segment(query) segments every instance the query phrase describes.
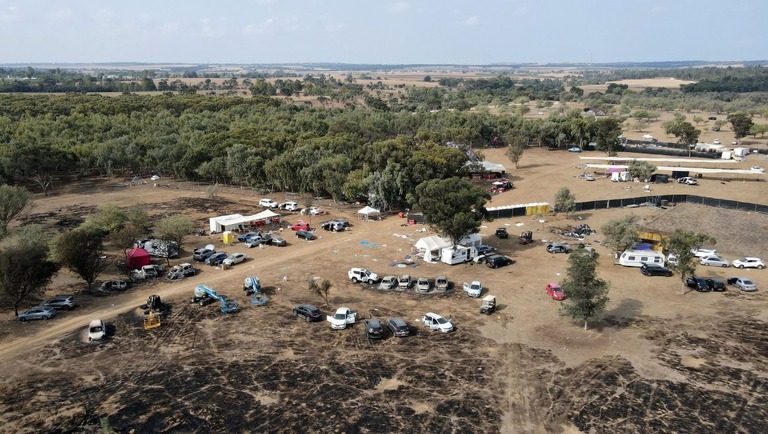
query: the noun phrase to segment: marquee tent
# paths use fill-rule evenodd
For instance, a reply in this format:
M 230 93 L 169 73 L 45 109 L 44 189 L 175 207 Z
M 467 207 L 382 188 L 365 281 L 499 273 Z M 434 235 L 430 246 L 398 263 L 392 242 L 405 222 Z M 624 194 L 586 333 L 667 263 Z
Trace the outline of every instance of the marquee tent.
M 371 216 L 378 216 L 381 212 L 377 209 L 373 208 L 369 206 L 366 206 L 358 211 L 358 218 L 363 220 L 368 221 Z

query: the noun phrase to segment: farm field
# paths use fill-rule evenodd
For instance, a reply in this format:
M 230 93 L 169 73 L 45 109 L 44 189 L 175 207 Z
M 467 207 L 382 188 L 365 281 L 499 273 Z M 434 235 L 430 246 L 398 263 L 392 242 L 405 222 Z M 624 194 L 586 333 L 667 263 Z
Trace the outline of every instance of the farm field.
M 148 281 L 117 295 L 95 296 L 81 293 L 83 284 L 65 271 L 50 285 L 49 294 L 75 293 L 82 307 L 47 321 L 19 324 L 7 310 L 0 317 L 0 367 L 6 374 L 0 382 L 0 432 L 94 432 L 105 422 L 118 432 L 502 432 L 765 432 L 768 428 L 768 297 L 768 270 L 699 269 L 702 275 L 724 278 L 736 273 L 755 279 L 761 290 L 747 294 L 729 287 L 725 293 L 682 292 L 678 277 L 643 277 L 637 269 L 616 266 L 611 252 L 600 244 L 602 223 L 633 212 L 647 223 L 688 227 L 718 237 L 717 250 L 728 259 L 751 254 L 767 256 L 768 216 L 682 204 L 666 209 L 648 207 L 580 212 L 572 219 L 560 216 L 510 218 L 486 222 L 480 231 L 488 243 L 511 258 L 514 264 L 493 270 L 481 265 L 428 264 L 416 259 L 414 267 L 400 267 L 419 238 L 433 233 L 424 225 L 409 225 L 394 214 L 370 223 L 356 219 L 357 206 L 317 202 L 330 216 L 312 216 L 312 225 L 333 217 L 345 217 L 353 224 L 347 232 L 319 232 L 317 241 L 305 242 L 284 231 L 289 246 L 258 249 L 222 245 L 220 236 L 189 237 L 179 263 L 188 261 L 192 249 L 210 243 L 227 252 L 245 251 L 250 259 L 227 270 L 203 266 L 199 274 L 181 281 Z M 47 198 L 38 197 L 26 220 L 52 224 L 61 219 L 76 220 L 105 202 L 127 207 L 139 200 L 150 204 L 156 214 L 183 213 L 194 217 L 206 229 L 208 216 L 257 212 L 260 195 L 247 191 L 224 190 L 214 199 L 184 183 L 162 180 L 160 185 L 129 186 L 126 179 L 101 179 L 69 185 Z M 643 196 L 642 184 L 579 179 L 585 170 L 576 153 L 528 149 L 516 170 L 499 149 L 482 150 L 488 160 L 506 165 L 516 188 L 492 197 L 491 206 L 550 201 L 561 186 L 568 186 L 579 200 Z M 544 286 L 565 276 L 567 256 L 546 253 L 544 241 L 561 240 L 551 229 L 586 223 L 599 232 L 584 239 L 600 253 L 598 273 L 612 284 L 607 312 L 585 332 L 580 324 L 559 315 L 557 302 L 547 296 Z M 331 330 L 327 322 L 307 323 L 291 316 L 293 305 L 314 302 L 326 315 L 346 305 L 365 318 L 400 316 L 412 326 L 412 336 L 368 342 L 361 323 L 344 330 Z M 444 294 L 384 292 L 348 281 L 346 271 L 353 266 L 367 267 L 380 275 L 448 276 L 455 289 Z M 672 183 L 655 185 L 647 195 L 688 193 L 764 204 L 768 189 L 766 182 L 704 177 L 696 187 Z M 240 302 L 241 311 L 225 316 L 215 304 L 204 306 L 188 303 L 195 286 L 203 283 Z M 136 308 L 156 293 L 173 306 L 159 329 L 144 330 Z M 479 314 L 480 300 L 466 297 L 460 285 L 478 279 L 499 301 L 499 311 L 489 316 Z M 245 276 L 258 275 L 270 300 L 266 306 L 252 306 L 241 288 Z M 428 310 L 453 319 L 457 331 L 447 334 L 427 331 L 419 320 Z M 114 335 L 102 343 L 88 344 L 84 331 L 90 319 L 103 318 Z M 307 281 L 317 276 L 333 282 L 328 306 L 307 289 Z M 737 167 L 766 166 L 765 156 L 751 156 Z M 520 246 L 515 235 L 532 230 L 535 243 Z M 505 241 L 493 237 L 496 227 L 506 227 L 512 236 Z M 289 222 L 308 217 L 295 214 L 283 217 Z M 725 222 L 735 229 L 728 232 L 717 229 Z M 275 193 L 278 202 L 288 197 Z

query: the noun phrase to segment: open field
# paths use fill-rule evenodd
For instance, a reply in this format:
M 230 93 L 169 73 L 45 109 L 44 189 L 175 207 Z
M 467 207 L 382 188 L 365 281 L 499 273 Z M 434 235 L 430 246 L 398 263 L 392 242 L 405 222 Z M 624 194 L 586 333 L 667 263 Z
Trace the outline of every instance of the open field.
M 600 225 L 631 212 L 649 224 L 679 225 L 709 232 L 719 240 L 715 247 L 728 259 L 758 253 L 765 256 L 768 216 L 678 205 L 668 210 L 647 207 L 581 213 L 578 221 L 549 215 L 543 223 L 531 217 L 495 220 L 482 226 L 486 242 L 514 260 L 512 265 L 494 270 L 478 265 L 419 264 L 408 268 L 394 267 L 412 253 L 411 244 L 432 231 L 390 215 L 379 221 L 363 222 L 356 219 L 357 206 L 333 204 L 324 199 L 318 203 L 333 216 L 346 217 L 353 227 L 342 233 L 319 231 L 317 241 L 305 242 L 285 233 L 290 245 L 284 248 L 244 249 L 251 259 L 228 270 L 204 267 L 198 275 L 179 282 L 156 281 L 137 285 L 124 293 L 98 296 L 76 293 L 82 307 L 47 321 L 20 324 L 5 310 L 0 317 L 0 369 L 7 373 L 0 382 L 0 433 L 95 432 L 104 420 L 117 432 L 440 432 L 559 433 L 710 432 L 765 432 L 768 428 L 768 297 L 768 270 L 702 269 L 701 275 L 727 277 L 735 273 L 753 278 L 761 288 L 758 292 L 682 293 L 678 278 L 644 277 L 635 269 L 616 266 L 608 248 L 601 246 Z M 26 219 L 54 226 L 58 221 L 75 222 L 101 203 L 129 206 L 141 198 L 156 214 L 183 213 L 198 219 L 202 229 L 211 215 L 255 212 L 260 196 L 247 190 L 223 193 L 215 200 L 181 182 L 129 187 L 124 179 L 105 179 L 71 185 L 48 198 L 39 197 Z M 543 292 L 547 282 L 563 279 L 567 257 L 546 253 L 542 241 L 559 239 L 550 228 L 586 223 L 599 232 L 585 239 L 600 253 L 598 273 L 612 283 L 608 311 L 585 332 L 580 324 L 558 315 L 558 305 Z M 499 149 L 488 149 L 485 157 L 508 166 L 516 189 L 493 196 L 491 206 L 550 201 L 559 188 L 567 185 L 579 200 L 642 196 L 642 185 L 578 179 L 584 171 L 577 154 L 536 149 L 527 150 L 516 171 Z M 491 317 L 478 314 L 479 300 L 466 297 L 460 289 L 443 294 L 383 292 L 347 281 L 346 270 L 361 265 L 381 275 L 446 276 L 459 288 L 464 281 L 479 279 L 498 300 L 500 309 Z M 292 305 L 309 302 L 321 306 L 324 314 L 347 305 L 366 317 L 402 316 L 412 326 L 413 336 L 368 343 L 360 323 L 342 331 L 331 331 L 326 322 L 306 323 L 291 316 Z M 654 185 L 652 194 L 691 193 L 765 204 L 768 185 L 763 182 L 704 178 L 696 188 L 677 184 Z M 188 302 L 194 287 L 202 282 L 239 301 L 241 312 L 223 315 L 216 304 L 203 307 Z M 157 293 L 173 307 L 160 328 L 145 332 L 135 308 Z M 266 306 L 252 307 L 241 289 L 244 276 L 259 275 L 270 299 Z M 426 331 L 419 320 L 429 310 L 454 319 L 457 330 L 449 335 Z M 114 335 L 99 345 L 86 343 L 83 332 L 90 318 L 105 319 Z M 323 277 L 334 282 L 328 307 L 306 289 L 308 278 Z M 63 271 L 47 293 L 79 292 L 83 285 Z M 241 250 L 242 246 L 223 246 L 219 236 L 188 237 L 185 251 L 212 242 L 227 253 Z M 533 230 L 535 242 L 523 247 L 513 237 L 524 230 Z M 502 225 L 514 236 L 502 241 L 491 235 Z M 764 157 L 752 156 L 738 165 L 765 165 Z M 725 223 L 741 229 L 734 233 L 718 230 Z M 287 214 L 285 220 L 295 222 L 300 216 Z M 330 217 L 315 216 L 313 225 Z M 189 252 L 175 262 L 188 261 Z

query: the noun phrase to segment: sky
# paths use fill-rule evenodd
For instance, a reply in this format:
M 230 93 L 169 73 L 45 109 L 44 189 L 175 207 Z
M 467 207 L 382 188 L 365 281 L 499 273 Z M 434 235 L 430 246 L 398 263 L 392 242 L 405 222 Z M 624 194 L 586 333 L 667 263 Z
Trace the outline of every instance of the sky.
M 233 64 L 329 62 L 367 64 L 442 64 L 638 62 L 686 60 L 730 61 L 768 59 L 768 32 L 764 21 L 768 14 L 768 1 L 764 0 L 471 0 L 238 0 L 230 2 L 166 0 L 95 1 L 87 0 L 0 0 L 0 64 L 22 63 L 112 63 L 117 62 Z

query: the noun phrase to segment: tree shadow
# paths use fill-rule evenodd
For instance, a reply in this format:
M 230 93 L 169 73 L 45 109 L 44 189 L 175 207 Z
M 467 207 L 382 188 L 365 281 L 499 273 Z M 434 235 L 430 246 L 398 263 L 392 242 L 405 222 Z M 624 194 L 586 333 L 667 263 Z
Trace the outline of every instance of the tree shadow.
M 607 310 L 597 324 L 598 329 L 601 329 L 606 326 L 621 328 L 627 327 L 633 323 L 637 317 L 642 311 L 643 303 L 638 300 L 632 299 L 623 299 L 616 307 L 608 311 Z

